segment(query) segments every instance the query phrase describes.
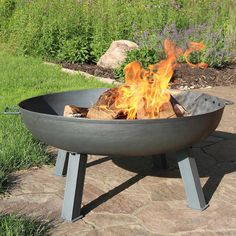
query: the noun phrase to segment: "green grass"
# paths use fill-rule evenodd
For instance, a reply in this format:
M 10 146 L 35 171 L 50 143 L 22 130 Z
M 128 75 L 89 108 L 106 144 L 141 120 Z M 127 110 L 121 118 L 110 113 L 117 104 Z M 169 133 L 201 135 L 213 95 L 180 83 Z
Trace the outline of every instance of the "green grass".
M 49 235 L 50 226 L 51 225 L 47 223 L 43 223 L 34 219 L 28 218 L 28 217 L 12 215 L 8 215 L 4 214 L 6 215 L 0 215 L 0 236 L 45 236 Z
M 15 106 L 22 100 L 30 97 L 42 94 L 69 90 L 84 89 L 102 87 L 107 87 L 107 85 L 95 80 L 90 80 L 78 75 L 70 75 L 60 71 L 59 66 L 44 65 L 40 59 L 36 59 L 29 57 L 17 56 L 13 56 L 5 52 L 0 52 L 0 111 L 3 111 L 6 106 Z M 50 156 L 46 153 L 44 144 L 33 138 L 31 134 L 25 128 L 19 116 L 12 116 L 0 115 L 0 192 L 4 191 L 8 181 L 9 175 L 14 171 L 35 166 L 52 163 Z

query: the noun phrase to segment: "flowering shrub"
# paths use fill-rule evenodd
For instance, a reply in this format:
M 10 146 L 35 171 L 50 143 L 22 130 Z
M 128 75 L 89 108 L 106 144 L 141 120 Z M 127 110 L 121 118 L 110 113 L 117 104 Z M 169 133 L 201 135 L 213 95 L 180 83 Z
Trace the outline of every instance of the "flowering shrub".
M 40 56 L 50 60 L 86 63 L 93 63 L 97 61 L 102 54 L 106 51 L 113 40 L 124 39 L 132 40 L 136 42 L 140 45 L 140 50 L 129 54 L 129 60 L 132 58 L 137 58 L 147 64 L 155 59 L 161 58 L 163 54 L 162 45 L 164 38 L 169 37 L 178 43 L 181 47 L 185 45 L 188 40 L 199 41 L 204 41 L 206 48 L 204 52 L 193 54 L 191 60 L 197 60 L 200 58 L 208 63 L 212 66 L 222 66 L 230 60 L 230 52 L 235 44 L 235 14 L 233 0 L 227 0 L 223 1 L 217 0 L 215 1 L 163 0 L 156 1 L 152 0 L 109 0 L 105 1 L 93 0 L 69 0 L 65 1 L 51 0 L 0 0 L 0 40 L 13 46 L 17 53 L 23 54 Z
M 129 52 L 126 60 L 119 68 L 115 70 L 116 77 L 123 77 L 124 75 L 123 70 L 126 64 L 132 61 L 137 60 L 142 61 L 143 66 L 147 68 L 149 64 L 152 64 L 164 58 L 163 44 L 164 40 L 168 38 L 177 43 L 177 45 L 185 50 L 189 41 L 203 41 L 206 47 L 203 51 L 194 52 L 190 56 L 190 62 L 196 63 L 200 61 L 208 63 L 209 66 L 218 67 L 222 67 L 232 59 L 234 55 L 232 49 L 234 41 L 230 37 L 228 38 L 225 37 L 222 29 L 214 30 L 212 25 L 208 25 L 206 24 L 194 26 L 190 28 L 186 29 L 180 29 L 178 30 L 175 24 L 172 24 L 163 28 L 162 30 L 157 30 L 153 29 L 148 31 L 139 31 L 139 30 L 134 23 L 133 28 L 133 41 L 139 45 L 139 49 L 135 50 Z

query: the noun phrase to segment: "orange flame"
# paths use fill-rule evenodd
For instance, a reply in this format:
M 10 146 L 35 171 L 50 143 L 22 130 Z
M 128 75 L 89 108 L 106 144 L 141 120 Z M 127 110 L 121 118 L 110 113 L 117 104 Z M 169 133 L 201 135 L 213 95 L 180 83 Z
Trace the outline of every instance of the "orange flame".
M 189 62 L 188 59 L 189 54 L 194 51 L 203 49 L 204 45 L 200 43 L 191 42 L 187 50 L 183 53 L 182 49 L 177 47 L 175 43 L 168 39 L 164 40 L 164 48 L 167 58 L 154 65 L 149 65 L 149 71 L 143 68 L 140 62 L 136 61 L 130 63 L 126 66 L 124 70 L 125 74 L 125 84 L 119 87 L 118 88 L 118 96 L 116 96 L 114 105 L 116 109 L 120 110 L 127 115 L 127 119 L 139 119 L 158 118 L 160 115 L 160 111 L 165 103 L 169 102 L 170 98 L 170 93 L 168 89 L 170 80 L 172 77 L 175 69 L 177 65 L 177 57 L 184 55 L 188 64 L 195 67 L 196 66 L 204 67 L 207 64 L 201 63 L 195 65 Z M 108 105 L 105 109 L 109 109 Z
M 193 64 L 188 60 L 188 56 L 194 51 L 197 51 L 202 50 L 206 47 L 205 46 L 203 43 L 189 42 L 188 47 L 189 48 L 185 51 L 184 56 L 186 61 L 190 66 L 194 68 L 194 67 L 207 68 L 208 66 L 209 65 L 205 63 L 201 63 Z

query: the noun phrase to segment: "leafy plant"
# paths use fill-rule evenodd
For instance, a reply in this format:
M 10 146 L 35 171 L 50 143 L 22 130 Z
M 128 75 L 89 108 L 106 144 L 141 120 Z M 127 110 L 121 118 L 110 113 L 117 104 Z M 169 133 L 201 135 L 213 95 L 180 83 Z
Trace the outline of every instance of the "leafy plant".
M 115 70 L 115 76 L 118 78 L 123 78 L 124 76 L 124 67 L 129 63 L 133 61 L 140 61 L 145 68 L 148 68 L 149 65 L 155 63 L 164 57 L 163 49 L 161 53 L 157 53 L 157 51 L 153 49 L 150 49 L 143 47 L 142 48 L 130 51 L 128 53 L 127 57 L 125 61 L 120 67 Z
M 86 44 L 89 42 L 83 41 L 82 42 L 80 38 L 72 38 L 74 39 L 67 40 L 62 43 L 63 45 L 61 46 L 57 56 L 57 59 L 60 61 L 65 61 L 74 63 L 78 62 L 81 63 L 90 62 L 94 62 L 95 60 L 93 56 L 92 54 L 91 56 L 91 49 L 89 45 Z
M 217 1 L 161 0 L 157 1 L 151 0 L 120 1 L 108 0 L 103 2 L 96 0 L 69 0 L 65 1 L 51 0 L 47 0 L 43 1 L 39 0 L 30 1 L 20 0 L 0 0 L 0 40 L 8 43 L 15 48 L 18 54 L 40 56 L 49 60 L 67 60 L 71 62 L 93 63 L 99 59 L 102 54 L 106 51 L 113 40 L 124 39 L 132 40 L 138 43 L 141 41 L 140 46 L 149 49 L 150 53 L 154 50 L 159 54 L 164 37 L 171 35 L 176 38 L 174 34 L 179 35 L 205 25 L 207 30 L 204 29 L 199 35 L 199 30 L 190 37 L 193 41 L 202 40 L 207 44 L 208 48 L 218 53 L 205 53 L 200 55 L 213 66 L 222 66 L 230 60 L 227 53 L 223 53 L 227 48 L 222 43 L 230 45 L 230 50 L 235 50 L 235 37 L 236 33 L 235 24 L 235 11 L 232 0 Z M 220 39 L 216 43 L 211 43 L 212 38 L 211 34 L 215 35 L 220 31 Z

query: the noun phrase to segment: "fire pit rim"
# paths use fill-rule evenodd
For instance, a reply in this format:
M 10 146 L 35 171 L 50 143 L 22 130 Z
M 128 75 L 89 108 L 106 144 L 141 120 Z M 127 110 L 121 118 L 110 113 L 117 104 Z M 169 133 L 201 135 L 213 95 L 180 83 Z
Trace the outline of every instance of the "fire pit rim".
M 155 123 L 165 123 L 170 121 L 176 122 L 194 118 L 194 117 L 198 117 L 206 115 L 212 114 L 224 108 L 228 101 L 224 99 L 217 97 L 222 103 L 220 105 L 218 109 L 205 113 L 194 115 L 182 117 L 174 117 L 170 119 L 165 118 L 147 119 L 133 120 L 121 119 L 105 120 L 95 119 L 91 119 L 76 117 L 65 117 L 60 115 L 56 115 L 45 113 L 40 112 L 32 111 L 23 107 L 23 104 L 27 101 L 35 99 L 42 97 L 47 96 L 57 95 L 69 92 L 89 91 L 93 90 L 102 89 L 109 89 L 107 88 L 97 88 L 93 89 L 90 89 L 72 90 L 53 93 L 50 93 L 36 96 L 25 99 L 18 104 L 20 111 L 23 110 L 28 113 L 37 114 L 41 116 L 44 116 L 48 118 L 55 119 L 63 121 L 68 121 L 73 122 L 75 121 L 88 123 L 113 124 L 120 124 L 118 123 L 127 124 L 134 124 Z M 206 94 L 204 95 L 210 96 L 212 96 L 205 93 L 195 92 L 197 91 L 190 91 L 193 93 Z M 169 91 L 176 91 L 176 90 L 169 89 L 171 90 Z M 182 92 L 184 91 L 178 90 L 177 91 L 178 91 Z
M 30 111 L 21 107 L 20 110 L 25 110 L 23 111 L 35 114 L 40 114 L 40 116 L 44 116 L 48 118 L 55 119 L 63 121 L 74 122 L 74 121 L 79 122 L 89 123 L 112 124 L 120 124 L 118 123 L 127 124 L 135 124 L 154 123 L 168 123 L 170 120 L 174 122 L 186 121 L 188 119 L 196 117 L 203 117 L 203 116 L 208 114 L 209 115 L 214 113 L 220 110 L 220 109 L 224 109 L 224 107 L 221 107 L 221 108 L 214 111 L 202 114 L 189 116 L 185 117 L 179 117 L 175 118 L 175 117 L 170 119 L 166 118 L 149 119 L 131 120 L 121 119 L 107 120 L 93 119 L 83 118 L 77 117 L 79 118 L 71 117 L 66 117 L 49 114 L 42 113 L 38 112 Z

